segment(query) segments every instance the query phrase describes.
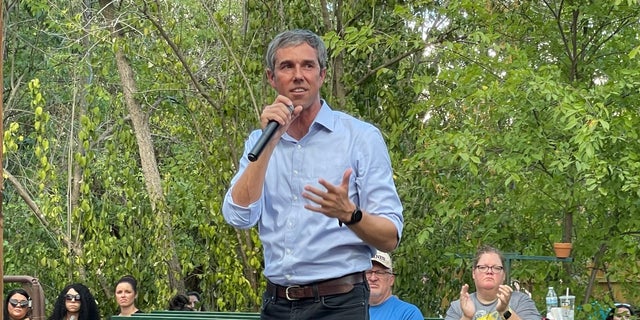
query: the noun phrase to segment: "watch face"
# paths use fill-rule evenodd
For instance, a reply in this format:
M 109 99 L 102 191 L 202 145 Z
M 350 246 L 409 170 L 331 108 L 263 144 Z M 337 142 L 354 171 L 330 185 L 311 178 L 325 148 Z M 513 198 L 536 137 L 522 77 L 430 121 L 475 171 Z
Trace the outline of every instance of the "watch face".
M 362 212 L 359 208 L 355 210 L 352 216 L 352 221 L 350 222 L 354 223 L 359 222 L 362 218 Z
M 345 224 L 350 225 L 360 222 L 362 218 L 362 212 L 359 208 L 355 208 L 357 209 L 352 213 L 351 220 L 347 223 Z

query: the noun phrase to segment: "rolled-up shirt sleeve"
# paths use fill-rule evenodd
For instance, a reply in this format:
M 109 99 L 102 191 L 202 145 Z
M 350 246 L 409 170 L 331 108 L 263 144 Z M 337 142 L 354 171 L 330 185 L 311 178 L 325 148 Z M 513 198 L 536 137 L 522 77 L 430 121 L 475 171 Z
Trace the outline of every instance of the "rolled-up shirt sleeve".
M 396 226 L 399 241 L 402 235 L 404 220 L 402 213 L 403 208 L 397 193 L 394 181 L 390 158 L 381 132 L 373 126 L 368 126 L 363 129 L 353 130 L 363 136 L 358 140 L 359 148 L 353 148 L 354 152 L 351 158 L 353 162 L 352 167 L 356 168 L 355 179 L 356 189 L 349 191 L 353 191 L 352 199 L 358 199 L 360 206 L 370 214 L 381 216 L 388 219 Z
M 232 226 L 241 229 L 248 229 L 256 225 L 260 216 L 260 208 L 259 201 L 252 204 L 248 207 L 245 207 L 235 204 L 231 195 L 232 188 L 230 188 L 225 196 L 222 210 L 225 221 Z
M 255 143 L 261 133 L 259 130 L 254 130 L 246 140 L 245 143 L 243 155 L 239 162 L 239 170 L 232 179 L 230 186 L 228 189 L 223 202 L 222 211 L 225 221 L 233 227 L 241 229 L 248 229 L 256 225 L 259 221 L 263 205 L 263 200 L 264 196 L 262 195 L 259 200 L 251 204 L 247 207 L 238 205 L 233 201 L 232 192 L 235 184 L 242 174 L 248 165 L 248 160 L 247 155 L 250 149 Z

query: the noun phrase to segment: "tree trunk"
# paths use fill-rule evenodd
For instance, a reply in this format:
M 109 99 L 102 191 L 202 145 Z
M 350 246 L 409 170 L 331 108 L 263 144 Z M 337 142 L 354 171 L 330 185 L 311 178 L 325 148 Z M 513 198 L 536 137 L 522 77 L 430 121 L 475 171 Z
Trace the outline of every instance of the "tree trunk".
M 605 253 L 607 249 L 607 245 L 603 243 L 600 246 L 598 251 L 595 255 L 593 259 L 593 265 L 586 290 L 582 304 L 586 304 L 588 303 L 593 290 L 593 287 L 595 283 L 597 274 L 599 270 L 599 266 L 601 262 L 601 259 Z
M 150 239 L 155 242 L 153 247 L 167 260 L 169 287 L 180 292 L 184 291 L 184 281 L 179 277 L 182 273 L 173 240 L 173 233 L 171 217 L 167 210 L 160 176 L 154 150 L 148 119 L 135 97 L 137 90 L 133 69 L 121 49 L 117 49 L 115 53 L 116 62 L 121 81 L 124 101 L 129 113 L 138 146 L 142 172 L 144 177 L 152 211 L 162 225 L 156 239 Z M 122 40 L 123 36 L 115 20 L 114 9 L 110 0 L 100 0 L 100 5 L 105 19 L 110 27 L 115 40 Z

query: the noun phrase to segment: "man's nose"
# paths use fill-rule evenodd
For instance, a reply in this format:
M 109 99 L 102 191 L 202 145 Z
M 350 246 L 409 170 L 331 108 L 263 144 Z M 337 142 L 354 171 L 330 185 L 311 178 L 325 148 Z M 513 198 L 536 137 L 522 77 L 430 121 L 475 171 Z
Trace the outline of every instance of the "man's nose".
M 303 79 L 303 75 L 302 68 L 300 66 L 296 66 L 294 72 L 294 80 L 301 80 Z

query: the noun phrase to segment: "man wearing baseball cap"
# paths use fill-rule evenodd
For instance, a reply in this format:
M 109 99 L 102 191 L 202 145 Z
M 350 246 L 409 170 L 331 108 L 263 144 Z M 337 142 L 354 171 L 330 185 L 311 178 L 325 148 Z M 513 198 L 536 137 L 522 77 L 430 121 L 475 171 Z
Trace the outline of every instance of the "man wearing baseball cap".
M 370 287 L 370 295 L 369 299 L 370 307 L 370 320 L 422 320 L 424 319 L 419 309 L 414 305 L 401 300 L 396 296 L 392 294 L 392 289 L 395 279 L 392 262 L 390 255 L 381 251 L 377 251 L 376 255 L 372 259 L 372 269 L 366 271 L 367 280 Z

